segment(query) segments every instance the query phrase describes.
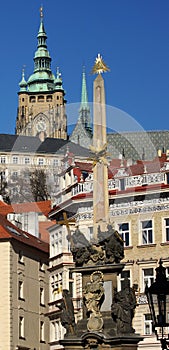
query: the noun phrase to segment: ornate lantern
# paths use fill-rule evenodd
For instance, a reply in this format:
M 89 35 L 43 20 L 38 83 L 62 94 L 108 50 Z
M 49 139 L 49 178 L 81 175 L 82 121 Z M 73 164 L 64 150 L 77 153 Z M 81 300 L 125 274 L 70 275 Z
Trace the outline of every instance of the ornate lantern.
M 162 260 L 160 259 L 158 268 L 156 268 L 156 280 L 150 287 L 146 286 L 145 291 L 147 297 L 151 315 L 152 319 L 153 330 L 157 336 L 157 340 L 160 340 L 161 342 L 162 349 L 168 349 L 169 343 L 169 281 L 167 281 L 165 269 L 162 264 Z

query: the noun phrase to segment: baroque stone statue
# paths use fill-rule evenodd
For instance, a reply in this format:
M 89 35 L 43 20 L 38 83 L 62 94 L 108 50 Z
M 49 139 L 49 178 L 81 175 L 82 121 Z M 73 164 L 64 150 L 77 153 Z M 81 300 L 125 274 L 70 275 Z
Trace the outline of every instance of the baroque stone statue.
M 87 309 L 87 314 L 89 317 L 87 326 L 88 330 L 99 331 L 101 330 L 103 326 L 103 322 L 100 310 L 102 304 L 104 300 L 103 276 L 102 272 L 98 271 L 96 271 L 91 274 L 90 278 L 90 282 L 86 284 L 83 291 L 84 299 L 84 303 Z
M 134 311 L 136 307 L 136 300 L 135 293 L 134 289 L 130 287 L 130 282 L 128 278 L 125 278 L 123 286 L 123 288 L 120 292 L 115 291 L 112 306 L 111 308 L 113 320 L 116 322 L 117 328 L 117 334 L 132 333 L 135 331 L 132 327 L 132 322 L 134 315 Z
M 76 229 L 71 238 L 71 250 L 76 266 L 99 265 L 107 264 L 112 263 L 119 263 L 123 259 L 124 255 L 124 246 L 123 241 L 117 231 L 115 231 L 111 225 L 107 225 L 107 231 L 103 232 L 102 233 L 99 226 L 98 231 L 97 241 L 89 242 L 84 235 L 79 229 Z
M 66 335 L 73 334 L 75 334 L 75 324 L 74 309 L 72 299 L 70 294 L 68 290 L 64 289 L 62 295 L 63 299 L 61 303 L 57 305 L 60 310 L 61 310 L 61 314 L 60 317 L 62 326 L 66 329 Z

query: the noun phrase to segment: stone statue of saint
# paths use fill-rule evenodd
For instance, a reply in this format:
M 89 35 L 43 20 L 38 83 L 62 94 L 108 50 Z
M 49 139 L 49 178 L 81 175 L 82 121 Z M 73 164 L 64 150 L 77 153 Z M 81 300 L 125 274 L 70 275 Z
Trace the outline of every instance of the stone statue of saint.
M 64 289 L 62 294 L 63 298 L 61 304 L 57 305 L 58 307 L 61 311 L 60 317 L 62 326 L 66 329 L 66 335 L 71 334 L 75 334 L 75 326 L 74 309 L 72 299 L 70 294 L 68 290 Z
M 103 320 L 100 311 L 101 306 L 104 300 L 103 276 L 102 272 L 98 271 L 96 271 L 91 274 L 90 279 L 91 282 L 87 283 L 83 290 L 84 302 L 87 309 L 87 316 L 89 316 L 87 327 L 88 327 L 88 330 L 99 331 L 102 329 L 103 325 Z
M 117 326 L 117 334 L 130 333 L 134 333 L 135 330 L 132 327 L 132 322 L 134 315 L 134 311 L 136 307 L 136 299 L 134 289 L 130 287 L 130 282 L 128 278 L 127 277 L 124 281 L 123 288 L 120 292 L 115 292 L 113 301 L 111 309 L 112 311 L 112 316 Z

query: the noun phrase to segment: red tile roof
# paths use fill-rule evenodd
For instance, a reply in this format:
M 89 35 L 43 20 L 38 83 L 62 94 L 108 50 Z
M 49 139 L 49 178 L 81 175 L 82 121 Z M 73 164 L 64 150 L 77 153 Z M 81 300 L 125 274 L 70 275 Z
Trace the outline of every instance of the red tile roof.
M 2 215 L 0 215 L 0 241 L 6 239 L 13 239 L 22 242 L 22 243 L 35 248 L 46 253 L 50 252 L 49 251 L 49 244 L 34 236 L 24 231 L 23 231 L 14 225 L 9 221 Z
M 42 213 L 47 217 L 49 212 L 51 209 L 51 201 L 49 200 L 47 201 L 34 202 L 18 203 L 14 203 L 11 205 L 9 205 L 5 203 L 2 201 L 0 201 L 0 214 L 5 216 L 10 213 L 22 213 L 35 212 Z
M 34 212 L 43 213 L 46 217 L 51 209 L 51 202 L 49 199 L 48 201 L 32 202 L 21 203 L 17 204 L 17 203 L 12 204 L 13 209 L 15 213 Z

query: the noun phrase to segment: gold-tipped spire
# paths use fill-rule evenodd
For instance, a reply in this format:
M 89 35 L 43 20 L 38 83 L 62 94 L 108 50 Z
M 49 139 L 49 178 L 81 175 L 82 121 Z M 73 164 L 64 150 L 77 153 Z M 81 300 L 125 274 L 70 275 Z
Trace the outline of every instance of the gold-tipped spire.
M 104 72 L 110 71 L 109 67 L 107 66 L 103 60 L 101 55 L 99 53 L 97 57 L 96 56 L 94 67 L 93 65 L 92 72 L 90 73 L 95 74 L 100 74 Z

